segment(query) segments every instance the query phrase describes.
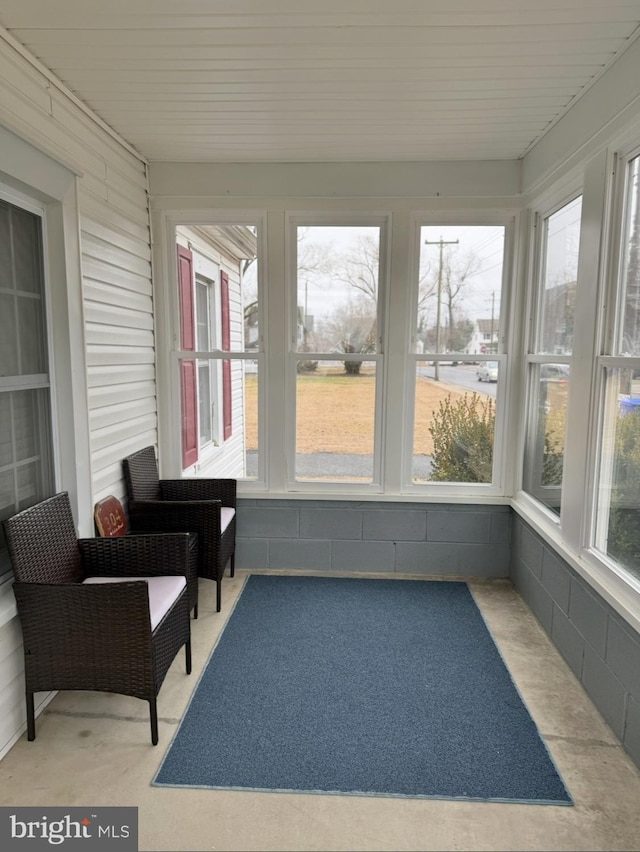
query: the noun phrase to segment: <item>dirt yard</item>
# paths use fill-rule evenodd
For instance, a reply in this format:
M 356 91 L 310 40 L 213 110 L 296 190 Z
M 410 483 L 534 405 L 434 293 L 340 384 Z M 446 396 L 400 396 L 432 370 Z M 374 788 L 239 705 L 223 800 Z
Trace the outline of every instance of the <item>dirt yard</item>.
M 297 449 L 298 453 L 329 452 L 355 454 L 371 454 L 373 450 L 372 424 L 373 420 L 375 381 L 372 375 L 347 376 L 340 369 L 332 372 L 319 372 L 298 376 Z M 440 402 L 450 395 L 460 397 L 466 392 L 461 388 L 422 378 L 417 385 L 415 442 L 414 450 L 416 454 L 431 454 L 432 442 L 428 428 Z M 249 414 L 257 412 L 257 381 L 255 375 L 248 375 L 246 385 L 247 449 L 257 449 L 257 424 L 255 416 L 251 419 Z

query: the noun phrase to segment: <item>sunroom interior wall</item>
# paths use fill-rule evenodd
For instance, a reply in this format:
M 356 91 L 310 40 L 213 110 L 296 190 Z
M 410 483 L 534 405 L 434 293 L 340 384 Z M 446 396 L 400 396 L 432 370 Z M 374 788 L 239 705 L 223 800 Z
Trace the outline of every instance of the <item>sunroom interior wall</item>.
M 153 314 L 146 164 L 78 106 L 64 90 L 53 85 L 10 44 L 0 39 L 0 78 L 3 82 L 0 106 L 0 122 L 53 157 L 71 165 L 79 173 L 78 188 L 83 284 L 84 331 L 86 350 L 91 461 L 92 499 L 96 500 L 108 493 L 124 494 L 121 467 L 121 457 L 147 443 L 157 442 L 156 424 Z
M 85 440 L 78 457 L 70 461 L 73 470 L 63 471 L 63 479 L 83 479 L 78 495 L 78 523 L 81 534 L 93 535 L 92 503 L 109 492 L 123 495 L 121 459 L 128 452 L 157 440 L 155 400 L 154 344 L 146 164 L 93 119 L 64 90 L 56 85 L 0 35 L 0 125 L 39 151 L 77 174 L 77 204 L 61 213 L 70 244 L 49 247 L 57 255 L 65 255 L 67 286 L 77 276 L 79 299 L 75 291 L 69 294 L 68 307 L 72 362 L 78 371 L 73 380 L 78 408 L 74 408 L 75 430 Z M 21 637 L 12 593 L 0 599 L 0 692 L 2 696 L 0 719 L 0 755 L 9 748 L 24 728 L 24 687 Z M 21 176 L 21 189 L 38 197 L 41 174 Z M 48 700 L 47 694 L 38 695 L 40 705 Z
M 640 768 L 640 633 L 617 613 L 604 598 L 600 595 L 521 517 L 514 512 L 512 522 L 510 578 L 581 684 L 633 760 Z

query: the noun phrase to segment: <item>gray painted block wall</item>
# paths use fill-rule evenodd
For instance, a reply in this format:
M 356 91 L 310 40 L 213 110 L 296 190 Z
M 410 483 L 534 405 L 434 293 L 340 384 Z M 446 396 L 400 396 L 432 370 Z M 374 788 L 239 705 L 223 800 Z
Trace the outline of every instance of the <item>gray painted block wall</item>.
M 298 570 L 348 572 L 393 572 L 412 575 L 490 578 L 509 577 L 511 509 L 507 506 L 493 505 L 489 506 L 351 501 L 238 499 L 237 512 L 236 567 L 247 569 Z
M 640 636 L 565 562 L 555 552 L 522 518 L 514 513 L 512 524 L 511 581 L 548 634 L 594 703 L 635 763 L 640 767 Z

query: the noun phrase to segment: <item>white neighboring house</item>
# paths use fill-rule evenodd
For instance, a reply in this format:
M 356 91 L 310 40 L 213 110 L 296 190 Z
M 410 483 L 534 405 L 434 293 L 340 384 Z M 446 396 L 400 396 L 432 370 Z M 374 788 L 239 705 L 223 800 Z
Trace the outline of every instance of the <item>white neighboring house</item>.
M 178 226 L 176 233 L 180 313 L 179 324 L 181 349 L 217 353 L 215 358 L 182 359 L 180 366 L 182 465 L 184 475 L 241 478 L 246 475 L 244 400 L 245 374 L 242 361 L 221 359 L 220 351 L 242 351 L 245 347 L 245 328 L 242 287 L 244 266 L 256 257 L 256 238 L 251 229 L 241 225 Z
M 492 319 L 478 319 L 474 321 L 474 327 L 471 339 L 468 344 L 465 351 L 468 354 L 489 354 L 497 351 L 499 336 L 499 316 Z

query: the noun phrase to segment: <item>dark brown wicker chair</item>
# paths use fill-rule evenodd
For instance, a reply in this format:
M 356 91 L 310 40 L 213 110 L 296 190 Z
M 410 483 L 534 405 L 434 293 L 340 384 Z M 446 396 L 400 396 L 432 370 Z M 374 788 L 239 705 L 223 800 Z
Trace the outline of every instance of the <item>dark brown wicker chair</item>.
M 122 461 L 128 493 L 129 520 L 132 531 L 155 529 L 196 532 L 198 536 L 198 572 L 200 577 L 215 580 L 217 585 L 217 611 L 221 610 L 221 585 L 227 563 L 230 562 L 230 576 L 234 576 L 235 563 L 236 513 L 236 480 L 224 478 L 206 478 L 160 479 L 154 448 L 150 446 L 131 454 Z
M 187 534 L 142 535 L 107 538 L 77 539 L 68 493 L 62 492 L 18 513 L 3 522 L 10 557 L 15 573 L 14 591 L 23 632 L 28 740 L 35 740 L 34 692 L 70 690 L 108 691 L 136 697 L 149 702 L 152 744 L 158 743 L 157 696 L 167 672 L 181 647 L 185 647 L 187 673 L 191 672 L 190 613 L 186 578 L 189 568 L 189 538 Z
M 113 495 L 109 495 L 97 502 L 94 507 L 94 521 L 97 535 L 107 537 L 115 537 L 131 533 L 125 509 L 119 499 Z M 189 539 L 189 571 L 187 577 L 190 607 L 193 611 L 194 619 L 198 618 L 198 567 L 197 546 L 198 542 L 196 533 L 188 533 Z M 135 534 L 153 534 L 157 531 L 148 530 L 143 533 L 136 531 Z

